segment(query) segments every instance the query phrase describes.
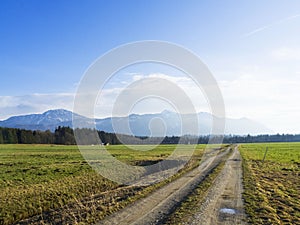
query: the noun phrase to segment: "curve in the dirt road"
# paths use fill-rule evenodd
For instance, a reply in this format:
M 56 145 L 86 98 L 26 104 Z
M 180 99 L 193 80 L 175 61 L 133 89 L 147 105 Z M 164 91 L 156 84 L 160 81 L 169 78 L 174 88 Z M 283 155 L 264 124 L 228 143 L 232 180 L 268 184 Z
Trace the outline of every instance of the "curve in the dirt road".
M 197 168 L 183 175 L 174 181 L 158 189 L 148 196 L 142 199 L 137 201 L 131 205 L 101 221 L 97 224 L 111 225 L 116 224 L 136 224 L 140 225 L 147 224 L 161 224 L 175 209 L 203 180 L 207 174 L 208 174 L 226 157 L 227 157 L 230 151 L 230 148 L 228 148 L 224 151 L 216 151 L 211 154 L 211 157 L 208 157 L 206 163 L 204 163 L 204 167 L 200 170 Z M 210 160 L 212 156 L 213 160 Z

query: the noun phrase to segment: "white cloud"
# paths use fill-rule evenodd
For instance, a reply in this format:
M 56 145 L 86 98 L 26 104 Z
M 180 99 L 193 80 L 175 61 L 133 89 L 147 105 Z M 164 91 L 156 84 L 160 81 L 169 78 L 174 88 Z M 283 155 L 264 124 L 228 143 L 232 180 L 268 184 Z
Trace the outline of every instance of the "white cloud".
M 300 106 L 298 103 L 300 99 L 300 91 L 299 93 L 300 80 L 300 76 L 284 77 L 275 76 L 271 79 L 272 76 L 267 74 L 273 72 L 260 67 L 254 66 L 250 66 L 244 68 L 235 79 L 225 80 L 219 81 L 219 85 L 223 95 L 225 103 L 227 117 L 236 118 L 246 117 L 262 123 L 276 132 L 292 132 L 299 133 L 300 116 L 299 118 Z M 107 117 L 111 116 L 113 107 L 119 94 L 137 94 L 133 90 L 129 90 L 129 83 L 139 82 L 140 95 L 147 89 L 147 83 L 140 82 L 145 78 L 162 79 L 168 80 L 182 89 L 193 103 L 197 111 L 210 111 L 204 95 L 201 90 L 189 77 L 179 76 L 171 76 L 159 73 L 147 74 L 149 75 L 136 74 L 121 87 L 115 88 L 106 88 L 101 91 L 95 106 L 95 117 Z M 23 96 L 0 96 L 0 119 L 5 119 L 12 115 L 16 115 L 32 113 L 40 113 L 49 109 L 62 108 L 72 110 L 73 106 L 74 94 L 70 93 L 62 93 L 58 94 L 35 94 Z M 132 106 L 132 113 L 153 113 L 160 112 L 165 109 L 174 110 L 171 103 L 150 96 Z M 166 87 L 165 92 L 169 92 L 170 96 L 178 96 L 177 92 Z M 129 104 L 127 101 L 123 101 L 124 105 Z M 133 96 L 128 96 L 129 100 Z M 127 88 L 127 92 L 123 91 Z
M 281 47 L 271 52 L 271 56 L 276 60 L 285 61 L 299 61 L 300 59 L 300 49 L 296 48 L 285 47 Z
M 11 116 L 16 115 L 20 115 L 32 113 L 40 113 L 46 111 L 50 109 L 64 108 L 72 111 L 73 105 L 74 94 L 70 93 L 59 93 L 57 94 L 36 94 L 20 96 L 0 96 L 0 119 L 6 119 Z
M 278 78 L 270 80 L 263 79 L 257 79 L 258 75 L 251 77 L 241 77 L 233 81 L 223 81 L 219 83 L 224 96 L 227 115 L 234 118 L 247 117 L 263 123 L 276 132 L 299 132 L 298 124 L 300 124 L 299 111 L 300 113 L 300 105 L 296 103 L 300 101 L 300 94 L 299 89 L 300 83 L 300 79 L 295 79 Z
M 112 110 L 115 104 L 120 104 L 117 106 L 127 108 L 129 103 L 132 110 L 130 113 L 155 113 L 160 112 L 166 109 L 171 110 L 176 110 L 172 107 L 179 104 L 181 98 L 181 105 L 185 105 L 184 96 L 179 93 L 181 89 L 187 96 L 185 97 L 192 101 L 193 105 L 197 111 L 208 111 L 209 109 L 206 100 L 199 87 L 189 77 L 179 76 L 171 76 L 159 73 L 154 73 L 146 75 L 137 74 L 132 77 L 132 80 L 127 82 L 127 84 L 122 87 L 118 88 L 103 89 L 98 98 L 95 114 L 98 117 L 106 117 L 111 116 Z M 177 96 L 177 99 L 172 99 L 178 102 L 169 102 L 164 100 L 159 96 L 155 97 L 152 95 L 147 95 L 149 88 L 152 88 L 154 93 L 161 93 L 160 96 L 168 96 L 171 100 L 173 96 Z M 130 99 L 133 99 L 137 96 L 143 96 L 144 98 L 138 102 L 130 103 Z M 126 99 L 124 101 L 116 103 L 116 99 L 121 96 L 118 95 L 126 95 Z M 178 88 L 170 88 L 170 84 L 174 84 Z M 157 80 L 157 85 L 152 83 Z M 161 86 L 162 90 L 158 90 Z
M 145 75 L 139 74 L 135 74 L 133 77 L 133 81 L 137 81 L 142 79 L 145 78 Z

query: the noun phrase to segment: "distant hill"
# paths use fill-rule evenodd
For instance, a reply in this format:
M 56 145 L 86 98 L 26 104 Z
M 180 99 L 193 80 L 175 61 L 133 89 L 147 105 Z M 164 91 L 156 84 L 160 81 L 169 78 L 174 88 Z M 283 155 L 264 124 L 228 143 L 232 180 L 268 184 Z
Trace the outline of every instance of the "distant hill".
M 113 124 L 117 126 L 118 128 L 116 132 L 126 134 L 130 134 L 130 130 L 136 136 L 159 136 L 163 135 L 174 136 L 189 134 L 188 129 L 185 129 L 184 133 L 181 133 L 181 118 L 186 122 L 184 127 L 187 128 L 194 123 L 193 116 L 192 114 L 186 114 L 181 116 L 175 112 L 165 111 L 154 114 L 132 114 L 127 117 L 117 117 L 100 119 L 96 119 L 95 121 L 63 109 L 56 109 L 47 111 L 41 114 L 34 114 L 18 116 L 14 116 L 0 122 L 0 127 L 19 128 L 33 130 L 49 130 L 53 131 L 59 126 L 66 126 L 73 127 L 72 120 L 73 114 L 79 125 L 78 127 L 91 127 L 92 124 L 96 123 L 96 129 L 108 132 L 115 132 L 113 128 Z M 247 134 L 261 134 L 272 133 L 271 131 L 261 124 L 246 118 L 238 119 L 233 119 L 227 118 L 225 133 L 230 134 L 242 135 Z M 204 135 L 210 133 L 212 118 L 219 119 L 208 113 L 202 112 L 197 114 L 198 120 L 200 125 L 198 134 Z M 131 130 L 126 129 L 126 124 L 129 124 Z M 154 133 L 151 133 L 151 127 Z
M 0 127 L 18 128 L 32 130 L 49 130 L 53 131 L 56 127 L 61 126 L 72 126 L 72 117 L 73 113 L 69 111 L 62 109 L 58 109 L 54 110 L 51 110 L 47 111 L 42 114 L 31 114 L 27 115 L 15 116 L 11 117 L 6 120 L 2 121 L 0 121 Z

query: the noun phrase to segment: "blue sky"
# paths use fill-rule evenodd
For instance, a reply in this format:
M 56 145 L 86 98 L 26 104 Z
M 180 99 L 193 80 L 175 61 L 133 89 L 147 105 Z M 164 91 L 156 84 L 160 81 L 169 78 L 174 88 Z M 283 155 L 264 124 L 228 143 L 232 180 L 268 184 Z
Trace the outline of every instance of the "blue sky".
M 225 103 L 227 116 L 235 118 L 246 117 L 260 122 L 277 132 L 300 133 L 299 101 L 300 96 L 298 89 L 300 82 L 300 1 L 292 1 L 152 1 L 57 1 L 8 0 L 0 2 L 0 72 L 1 76 L 0 101 L 0 119 L 4 119 L 12 115 L 39 112 L 52 108 L 63 108 L 72 109 L 72 96 L 85 71 L 94 60 L 111 49 L 129 42 L 145 40 L 161 40 L 175 43 L 185 47 L 196 53 L 209 68 L 217 80 L 222 91 Z M 142 68 L 130 68 L 126 74 L 137 73 L 131 76 L 119 75 L 119 82 L 125 84 L 136 78 L 151 74 L 146 66 Z M 175 75 L 167 70 L 159 71 L 153 69 L 153 73 L 159 72 L 173 80 Z M 113 88 L 118 88 L 123 85 L 107 85 L 107 92 L 111 93 Z M 199 104 L 198 111 L 207 111 L 204 105 Z M 111 101 L 112 95 L 106 94 L 106 102 Z M 108 111 L 100 116 L 107 116 Z

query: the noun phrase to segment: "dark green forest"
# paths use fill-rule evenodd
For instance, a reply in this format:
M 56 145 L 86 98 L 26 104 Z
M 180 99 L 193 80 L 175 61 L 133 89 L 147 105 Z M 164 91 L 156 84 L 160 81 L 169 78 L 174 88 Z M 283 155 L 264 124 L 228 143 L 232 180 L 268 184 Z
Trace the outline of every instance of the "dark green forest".
M 162 138 L 156 137 L 137 137 L 126 135 L 117 135 L 113 133 L 107 133 L 103 131 L 97 131 L 100 140 L 96 140 L 90 136 L 95 134 L 95 130 L 84 128 L 76 129 L 76 134 L 80 136 L 81 144 L 87 144 L 85 145 L 107 143 L 115 145 L 118 144 L 122 144 L 121 140 L 127 144 L 154 144 L 158 143 L 165 144 L 204 144 L 208 143 L 210 136 L 202 136 L 198 137 L 192 136 L 187 136 L 179 137 L 175 136 Z M 69 127 L 57 127 L 53 133 L 49 130 L 45 131 L 35 131 L 13 128 L 4 128 L 0 127 L 0 144 L 47 144 L 70 145 L 75 145 L 76 141 L 74 135 L 74 130 Z M 258 135 L 254 136 L 250 135 L 243 136 L 227 135 L 223 137 L 223 143 L 251 143 L 274 142 L 300 142 L 300 135 L 282 134 L 277 134 L 275 135 Z M 222 136 L 212 136 L 212 143 L 220 143 L 222 140 Z

